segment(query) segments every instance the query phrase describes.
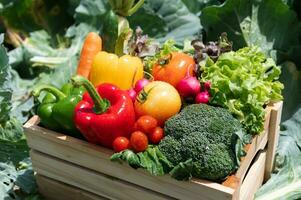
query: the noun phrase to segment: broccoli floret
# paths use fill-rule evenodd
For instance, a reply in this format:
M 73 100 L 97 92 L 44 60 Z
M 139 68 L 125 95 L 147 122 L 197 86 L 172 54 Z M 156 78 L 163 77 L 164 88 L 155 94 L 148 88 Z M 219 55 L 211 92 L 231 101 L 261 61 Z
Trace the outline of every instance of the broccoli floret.
M 159 148 L 159 149 L 162 153 L 171 163 L 175 165 L 182 161 L 186 157 L 182 157 L 181 148 L 181 146 L 180 141 L 179 141 L 174 138 L 169 136 L 165 136 L 162 142 L 160 143 Z M 171 147 L 173 148 L 170 148 Z
M 240 131 L 244 131 L 242 126 L 238 120 L 234 118 L 228 110 L 211 106 L 204 104 L 194 104 L 186 107 L 178 114 L 168 120 L 165 124 L 164 131 L 167 136 L 160 142 L 159 147 L 160 151 L 165 155 L 167 159 L 175 165 L 186 162 L 187 160 L 192 159 L 193 165 L 191 174 L 195 177 L 218 181 L 224 179 L 236 169 L 237 164 L 235 154 L 235 146 L 237 139 L 236 132 Z
M 235 168 L 235 157 L 234 152 L 229 149 L 225 144 L 208 144 L 205 149 L 204 154 L 206 156 L 201 156 L 202 159 L 195 161 L 194 162 L 192 174 L 195 177 L 213 180 L 221 180 L 225 179 L 228 175 L 232 173 Z

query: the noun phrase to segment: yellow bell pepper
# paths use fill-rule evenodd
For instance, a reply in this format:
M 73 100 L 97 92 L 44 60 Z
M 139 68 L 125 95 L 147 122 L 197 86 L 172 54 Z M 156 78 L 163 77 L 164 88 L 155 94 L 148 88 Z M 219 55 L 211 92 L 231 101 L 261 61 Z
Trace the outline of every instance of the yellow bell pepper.
M 124 90 L 129 89 L 134 86 L 134 85 L 138 80 L 143 78 L 143 66 L 142 62 L 140 58 L 128 55 L 124 55 L 120 57 L 114 54 L 108 53 L 104 51 L 100 51 L 94 58 L 89 78 L 95 87 L 96 86 L 102 83 L 110 83 L 115 85 Z

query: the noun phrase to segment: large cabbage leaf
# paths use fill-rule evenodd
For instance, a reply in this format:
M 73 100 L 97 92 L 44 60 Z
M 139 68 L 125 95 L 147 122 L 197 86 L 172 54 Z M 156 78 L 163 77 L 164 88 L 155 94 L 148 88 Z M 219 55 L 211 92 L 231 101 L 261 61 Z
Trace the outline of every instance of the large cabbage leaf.
M 206 32 L 208 39 L 213 40 L 217 38 L 222 32 L 227 32 L 230 40 L 234 41 L 234 48 L 237 49 L 249 45 L 257 45 L 268 55 L 276 59 L 277 64 L 287 60 L 292 60 L 299 66 L 301 66 L 301 48 L 300 44 L 301 24 L 297 17 L 295 12 L 292 10 L 280 0 L 227 0 L 223 5 L 206 7 L 202 12 L 201 19 L 202 24 Z
M 36 185 L 30 160 L 28 159 L 29 155 L 29 149 L 26 142 L 21 122 L 14 117 L 11 111 L 14 107 L 14 103 L 13 98 L 18 97 L 18 90 L 14 91 L 13 71 L 8 61 L 6 50 L 2 44 L 3 38 L 3 35 L 0 36 L 0 91 L 1 95 L 0 108 L 1 117 L 0 124 L 0 199 L 21 199 L 15 192 L 15 186 L 18 186 L 22 192 L 29 193 L 36 191 Z
M 168 0 L 148 0 L 140 10 L 131 17 L 129 19 L 130 24 L 133 28 L 139 25 L 144 31 L 146 33 L 162 42 L 168 39 L 173 39 L 179 43 L 183 42 L 186 38 L 190 38 L 194 35 L 198 34 L 201 29 L 200 21 L 198 17 L 191 13 L 185 5 L 181 0 L 175 0 L 172 2 Z

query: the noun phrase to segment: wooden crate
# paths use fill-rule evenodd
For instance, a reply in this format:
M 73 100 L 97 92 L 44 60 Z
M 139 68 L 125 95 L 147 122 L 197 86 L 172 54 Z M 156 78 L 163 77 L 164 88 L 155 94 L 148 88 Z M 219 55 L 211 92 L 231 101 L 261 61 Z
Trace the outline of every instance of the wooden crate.
M 54 187 L 54 185 L 59 185 L 57 193 L 63 196 L 61 199 L 70 199 L 69 193 L 73 190 L 85 196 L 81 199 L 100 199 L 104 198 L 115 199 L 169 199 L 252 199 L 254 194 L 263 182 L 264 177 L 268 177 L 273 165 L 274 160 L 273 157 L 277 143 L 280 118 L 281 114 L 282 102 L 267 106 L 266 110 L 265 127 L 264 132 L 259 135 L 254 137 L 252 143 L 246 147 L 247 155 L 243 159 L 240 167 L 236 173 L 228 178 L 223 184 L 216 183 L 204 180 L 196 179 L 189 181 L 176 181 L 167 175 L 160 177 L 152 176 L 142 169 L 135 170 L 125 164 L 122 165 L 109 160 L 113 152 L 111 150 L 71 137 L 38 126 L 39 120 L 36 115 L 26 123 L 24 127 L 28 143 L 31 149 L 30 153 L 33 163 L 34 170 L 39 174 L 38 179 L 38 183 L 41 193 L 53 200 L 54 199 L 51 195 L 50 189 L 44 189 Z

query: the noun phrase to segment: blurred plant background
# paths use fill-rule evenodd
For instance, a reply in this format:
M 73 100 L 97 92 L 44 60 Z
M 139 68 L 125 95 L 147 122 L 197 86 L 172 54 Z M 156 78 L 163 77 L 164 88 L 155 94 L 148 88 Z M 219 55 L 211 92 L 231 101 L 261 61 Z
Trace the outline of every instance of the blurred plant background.
M 34 113 L 36 103 L 30 95 L 32 88 L 40 84 L 49 83 L 59 87 L 66 82 L 75 71 L 78 57 L 85 35 L 92 30 L 102 33 L 104 24 L 104 16 L 111 8 L 106 0 L 0 0 L 0 30 L 2 34 L 0 38 L 1 45 L 0 50 L 0 199 L 40 199 L 35 181 L 27 146 L 22 126 Z M 287 199 L 294 199 L 301 198 L 301 162 L 301 149 L 301 85 L 301 1 L 297 0 L 171 0 L 145 0 L 143 7 L 128 19 L 131 27 L 140 26 L 146 34 L 160 42 L 170 38 L 175 40 L 179 46 L 183 45 L 184 40 L 193 38 L 202 35 L 204 40 L 216 40 L 221 32 L 227 32 L 230 40 L 234 42 L 235 49 L 250 45 L 258 45 L 268 55 L 273 58 L 282 68 L 281 80 L 285 86 L 283 93 L 285 98 L 283 111 L 281 133 L 277 155 L 276 169 L 274 175 L 261 189 L 256 196 L 259 200 L 279 188 L 288 187 L 297 188 L 282 198 Z

